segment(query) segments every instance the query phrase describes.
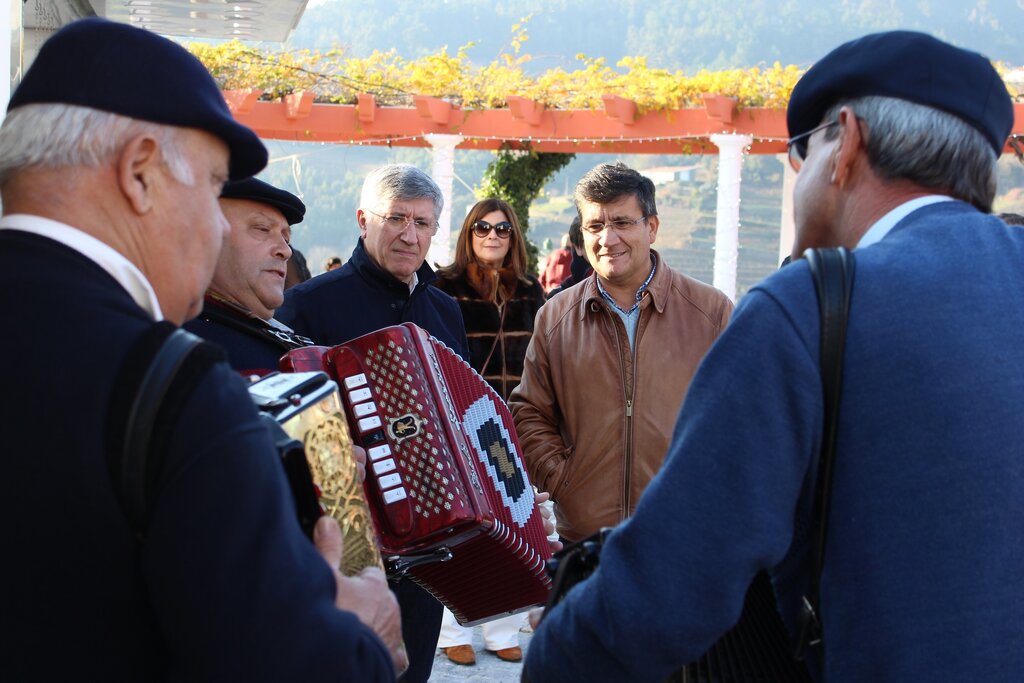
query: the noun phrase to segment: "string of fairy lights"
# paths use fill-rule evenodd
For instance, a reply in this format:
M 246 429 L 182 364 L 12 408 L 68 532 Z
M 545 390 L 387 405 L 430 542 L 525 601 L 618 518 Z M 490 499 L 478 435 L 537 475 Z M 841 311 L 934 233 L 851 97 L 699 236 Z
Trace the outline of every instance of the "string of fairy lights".
M 572 146 L 576 152 L 584 151 L 578 148 L 589 143 L 597 151 L 599 146 L 644 145 L 678 142 L 683 153 L 693 152 L 698 155 L 714 151 L 715 146 L 711 139 L 712 133 L 628 137 L 624 136 L 580 137 L 489 136 L 454 134 L 461 138 L 456 145 L 470 148 L 485 143 L 518 144 L 525 150 L 535 145 L 547 145 Z M 426 147 L 433 146 L 427 138 L 437 133 L 420 133 L 405 135 L 392 135 L 369 138 L 353 138 L 328 141 L 313 140 L 323 145 L 342 144 L 353 146 L 391 147 L 396 144 L 416 141 Z M 1024 165 L 1024 134 L 1013 133 L 1006 141 L 1020 162 Z M 751 154 L 754 145 L 768 143 L 786 143 L 789 138 L 777 136 L 753 136 L 751 144 L 745 146 L 744 153 Z M 686 151 L 686 145 L 699 142 L 698 149 Z M 718 134 L 746 135 L 730 130 Z M 770 155 L 777 152 L 764 152 Z
M 462 138 L 457 146 L 465 145 L 470 147 L 481 144 L 500 143 L 509 143 L 529 147 L 535 145 L 568 145 L 577 146 L 590 144 L 594 147 L 614 145 L 637 145 L 679 142 L 683 147 L 688 143 L 700 143 L 700 151 L 715 147 L 710 139 L 713 134 L 702 134 L 687 133 L 670 135 L 629 137 L 625 136 L 576 137 L 510 136 L 496 136 L 464 135 L 453 133 Z M 345 144 L 355 146 L 390 146 L 406 142 L 421 142 L 426 146 L 431 146 L 427 137 L 433 133 L 419 133 L 404 135 L 392 135 L 369 138 L 349 138 L 330 141 L 335 144 Z M 788 138 L 776 136 L 754 136 L 751 144 L 745 148 L 749 154 L 754 144 L 763 143 L 785 143 Z M 747 134 L 724 131 L 720 134 L 735 134 L 741 136 Z M 327 141 L 317 141 L 328 145 Z

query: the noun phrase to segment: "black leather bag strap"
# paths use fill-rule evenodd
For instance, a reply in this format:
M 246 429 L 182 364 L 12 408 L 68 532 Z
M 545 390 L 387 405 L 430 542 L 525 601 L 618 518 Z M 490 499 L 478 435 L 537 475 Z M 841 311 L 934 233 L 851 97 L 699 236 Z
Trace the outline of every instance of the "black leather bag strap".
M 809 249 L 803 254 L 809 265 L 817 293 L 821 322 L 820 360 L 824 407 L 823 434 L 811 516 L 810 535 L 812 545 L 811 568 L 808 593 L 803 597 L 801 624 L 797 645 L 797 654 L 801 659 L 809 646 L 820 647 L 823 637 L 820 615 L 821 576 L 823 571 L 826 549 L 839 403 L 841 392 L 844 350 L 855 269 L 853 253 L 841 247 L 828 249 Z
M 108 416 L 107 436 L 108 450 L 108 466 L 113 484 L 132 529 L 140 539 L 145 535 L 168 442 L 172 435 L 178 417 L 189 395 L 212 364 L 223 359 L 223 353 L 198 337 L 167 322 L 160 322 L 147 331 L 129 353 L 116 381 Z
M 147 524 L 152 486 L 147 476 L 150 471 L 159 472 L 162 463 L 150 461 L 154 453 L 162 453 L 164 449 L 152 449 L 152 439 L 158 412 L 176 375 L 189 354 L 202 340 L 179 327 L 169 335 L 157 353 L 145 374 L 128 415 L 121 472 L 122 495 L 130 521 L 137 533 L 141 533 Z

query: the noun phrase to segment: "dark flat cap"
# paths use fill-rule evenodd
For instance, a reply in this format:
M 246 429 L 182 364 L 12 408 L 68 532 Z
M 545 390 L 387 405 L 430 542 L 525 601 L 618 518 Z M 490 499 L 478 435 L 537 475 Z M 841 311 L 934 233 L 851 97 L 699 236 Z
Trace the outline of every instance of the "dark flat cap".
M 906 31 L 893 31 L 869 35 L 841 45 L 811 67 L 796 85 L 789 101 L 787 121 L 791 138 L 818 126 L 828 108 L 841 100 L 865 96 L 883 96 L 901 99 L 935 108 L 957 116 L 981 132 L 1000 155 L 1012 128 L 1014 116 L 1012 103 L 1003 81 L 988 59 L 977 53 L 955 47 L 926 34 Z
M 226 183 L 221 194 L 221 198 L 250 200 L 272 206 L 282 213 L 290 226 L 302 222 L 306 209 L 304 203 L 295 195 L 287 191 L 275 187 L 257 178 L 249 178 Z
M 70 23 L 47 40 L 9 101 L 8 112 L 26 104 L 57 103 L 82 106 L 156 123 L 203 130 L 221 139 L 230 149 L 230 178 L 237 179 L 254 175 L 267 165 L 267 150 L 254 132 L 234 120 L 215 81 L 200 61 L 176 43 L 148 31 L 98 18 L 87 18 Z

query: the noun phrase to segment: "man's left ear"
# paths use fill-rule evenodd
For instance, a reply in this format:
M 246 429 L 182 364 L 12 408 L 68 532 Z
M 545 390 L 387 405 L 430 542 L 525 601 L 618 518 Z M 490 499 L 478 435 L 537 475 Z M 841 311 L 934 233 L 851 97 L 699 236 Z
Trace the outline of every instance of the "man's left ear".
M 660 218 L 656 215 L 648 216 L 647 222 L 649 230 L 649 243 L 652 244 L 655 242 L 658 229 L 660 225 Z
M 151 134 L 143 133 L 131 139 L 122 149 L 116 160 L 116 170 L 119 187 L 134 211 L 141 216 L 147 213 L 153 208 L 153 191 L 162 162 L 159 143 Z
M 366 236 L 367 230 L 366 223 L 367 219 L 367 215 L 365 211 L 360 207 L 357 211 L 357 222 L 360 232 L 360 236 L 364 239 Z
M 865 145 L 865 140 L 862 134 L 863 130 L 857 117 L 850 107 L 842 107 L 839 113 L 839 139 L 833 154 L 833 165 L 831 181 L 841 188 L 849 181 L 854 165 Z

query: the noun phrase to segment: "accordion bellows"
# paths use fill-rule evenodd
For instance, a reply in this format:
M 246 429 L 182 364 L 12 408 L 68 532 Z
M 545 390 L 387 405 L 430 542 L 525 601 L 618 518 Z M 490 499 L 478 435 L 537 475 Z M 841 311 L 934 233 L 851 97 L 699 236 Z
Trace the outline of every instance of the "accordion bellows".
M 382 553 L 392 568 L 405 566 L 407 574 L 436 596 L 465 626 L 545 602 L 551 585 L 544 566 L 551 554 L 509 411 L 495 391 L 452 350 L 416 326 L 408 323 L 375 332 L 329 350 L 323 356 L 323 367 L 339 384 L 354 440 L 367 450 L 366 494 Z

